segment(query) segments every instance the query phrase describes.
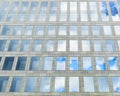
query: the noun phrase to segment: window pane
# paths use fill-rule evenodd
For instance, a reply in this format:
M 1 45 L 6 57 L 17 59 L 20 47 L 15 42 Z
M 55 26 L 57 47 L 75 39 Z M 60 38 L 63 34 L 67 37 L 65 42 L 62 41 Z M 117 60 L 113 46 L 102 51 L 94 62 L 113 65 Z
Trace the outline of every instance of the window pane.
M 22 26 L 14 26 L 13 35 L 21 35 L 22 31 Z
M 91 57 L 83 57 L 83 70 L 92 70 L 92 64 Z
M 3 70 L 12 70 L 13 63 L 14 61 L 14 57 L 6 57 L 4 63 L 2 71 Z
M 90 51 L 90 41 L 88 40 L 82 40 L 82 51 Z
M 66 40 L 58 40 L 58 51 L 66 51 Z
M 70 57 L 70 65 L 69 63 L 70 70 L 78 70 L 79 69 L 78 66 L 79 68 L 78 63 L 78 57 Z
M 44 35 L 44 26 L 37 26 L 36 31 L 36 35 Z
M 94 40 L 94 51 L 102 51 L 102 44 L 101 40 Z
M 11 30 L 11 26 L 3 26 L 2 30 L 1 35 L 9 35 Z
M 0 51 L 4 51 L 5 49 L 6 44 L 7 40 L 0 40 Z
M 112 31 L 110 26 L 103 26 L 104 34 L 105 35 L 112 35 Z
M 34 51 L 41 51 L 42 49 L 42 40 L 34 40 L 33 52 Z
M 41 77 L 40 84 L 40 92 L 50 92 L 50 89 L 51 77 Z
M 32 35 L 33 26 L 26 26 L 25 30 L 24 35 Z
M 27 77 L 25 89 L 25 92 L 34 92 L 36 87 L 37 77 Z
M 52 70 L 53 58 L 54 57 L 44 57 L 44 58 L 43 70 Z
M 65 92 L 65 77 L 55 77 L 55 92 Z
M 113 87 L 114 92 L 120 92 L 120 77 L 112 77 Z
M 18 40 L 11 40 L 9 46 L 8 51 L 17 51 L 18 47 Z
M 31 57 L 30 66 L 29 70 L 31 70 L 35 71 L 39 70 L 40 61 L 40 57 L 36 57 L 38 56 L 34 57 Z
M 59 26 L 59 30 L 58 34 L 61 35 L 66 35 L 67 34 L 66 31 L 66 26 Z
M 81 35 L 89 35 L 89 30 L 88 26 L 81 26 Z
M 51 35 L 49 36 L 53 35 L 57 34 L 55 33 L 56 27 L 57 26 L 48 26 L 47 35 Z
M 56 66 L 56 70 L 65 70 L 65 68 L 66 58 L 64 57 L 57 57 L 56 60 L 57 65 Z
M 79 77 L 70 77 L 69 80 L 69 92 L 79 92 Z
M 106 40 L 106 51 L 115 51 L 114 41 L 112 40 Z
M 99 36 L 100 34 L 100 27 L 98 26 L 92 26 L 92 29 L 93 35 Z
M 77 26 L 70 26 L 70 33 L 68 34 L 73 35 L 77 35 L 78 34 L 77 31 Z
M 17 62 L 16 69 L 17 70 L 25 70 L 26 63 L 27 59 L 27 57 L 19 57 Z
M 118 63 L 118 59 L 115 55 L 115 57 L 108 57 L 108 61 L 110 68 L 110 70 L 119 70 Z
M 118 46 L 120 52 L 120 40 L 118 40 Z
M 22 40 L 21 48 L 20 51 L 29 51 L 30 44 L 30 40 Z
M 94 92 L 94 84 L 93 77 L 84 77 L 84 91 L 87 92 Z
M 14 77 L 12 81 L 12 83 L 10 88 L 10 92 L 20 92 L 20 90 L 22 83 L 22 77 Z
M 96 70 L 106 70 L 106 67 L 105 62 L 103 57 L 97 57 L 95 58 L 96 62 Z
M 116 35 L 120 35 L 120 31 L 118 30 L 120 30 L 120 26 L 114 26 L 115 32 Z
M 9 77 L 0 77 L 0 92 L 5 92 L 7 84 L 8 84 L 8 81 Z
M 108 81 L 107 77 L 98 77 L 98 82 L 99 92 L 109 92 L 109 88 Z
M 54 41 L 52 40 L 47 40 L 46 43 L 46 51 L 54 51 Z
M 70 51 L 78 51 L 78 41 L 76 40 L 70 40 Z

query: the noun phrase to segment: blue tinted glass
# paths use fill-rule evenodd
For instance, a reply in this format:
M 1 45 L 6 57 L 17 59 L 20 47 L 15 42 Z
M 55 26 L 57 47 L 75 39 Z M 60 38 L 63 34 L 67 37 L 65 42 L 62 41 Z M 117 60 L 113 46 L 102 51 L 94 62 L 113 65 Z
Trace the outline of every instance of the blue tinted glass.
M 102 9 L 102 13 L 106 15 L 107 17 L 109 14 L 108 15 L 108 11 L 106 2 L 101 2 L 102 4 L 101 3 L 102 7 L 101 5 Z
M 106 70 L 106 67 L 105 62 L 103 57 L 96 57 L 96 70 Z
M 30 41 L 31 40 L 22 40 L 21 48 L 20 51 L 29 51 Z
M 76 57 L 70 57 L 70 63 L 69 67 L 70 65 L 70 70 L 78 70 L 78 58 Z
M 32 2 L 30 8 L 30 13 L 32 13 L 36 12 L 39 2 Z
M 19 92 L 22 84 L 22 77 L 14 77 L 12 81 L 11 87 L 10 88 L 10 92 Z
M 0 40 L 0 51 L 4 51 L 6 43 L 6 40 Z
M 37 77 L 27 77 L 25 89 L 25 92 L 34 92 L 36 87 L 36 85 Z
M 66 58 L 64 57 L 57 57 L 56 61 L 57 63 L 56 70 L 65 70 L 65 68 Z
M 6 21 L 11 22 L 14 20 L 15 16 L 16 15 L 11 13 L 9 14 L 8 15 L 6 19 Z
M 14 26 L 13 36 L 14 35 L 21 35 L 22 31 L 22 26 Z
M 38 70 L 39 70 L 40 61 L 40 57 L 32 57 L 30 62 L 30 66 L 29 70 L 35 70 L 33 71 Z
M 113 86 L 114 92 L 120 92 L 120 77 L 112 77 Z
M 52 70 L 53 58 L 54 57 L 44 57 L 44 63 L 43 70 Z
M 29 2 L 22 2 L 21 8 L 20 12 L 23 13 L 25 13 L 26 12 L 28 8 Z
M 3 69 L 4 70 L 12 70 L 13 63 L 14 61 L 14 57 L 6 57 L 4 62 Z
M 118 63 L 118 59 L 115 55 L 115 57 L 108 57 L 109 67 L 110 65 L 110 70 L 119 70 Z
M 111 1 L 110 0 L 109 4 L 112 16 L 114 16 L 118 14 L 118 12 L 115 2 Z
M 0 92 L 5 92 L 8 81 L 9 77 L 0 77 Z
M 25 70 L 26 63 L 27 57 L 19 57 L 17 62 L 16 69 L 17 70 Z
M 92 70 L 92 64 L 91 57 L 83 57 L 83 70 Z
M 11 28 L 10 26 L 3 26 L 2 30 L 1 35 L 9 35 Z
M 8 51 L 16 51 L 18 48 L 18 40 L 11 40 L 11 41 L 9 45 Z
M 42 47 L 42 40 L 34 40 L 34 44 L 33 51 L 41 51 Z

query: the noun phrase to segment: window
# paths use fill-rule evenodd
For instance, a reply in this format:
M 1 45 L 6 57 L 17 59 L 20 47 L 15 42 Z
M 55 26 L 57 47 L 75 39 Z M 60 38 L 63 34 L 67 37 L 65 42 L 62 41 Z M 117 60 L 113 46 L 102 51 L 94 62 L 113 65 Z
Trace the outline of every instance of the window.
M 56 70 L 65 70 L 65 68 L 66 58 L 64 57 L 57 57 L 56 60 Z
M 11 84 L 10 91 L 11 92 L 20 92 L 21 87 L 22 83 L 22 77 L 14 77 Z
M 119 49 L 118 50 L 120 51 L 120 40 L 118 40 L 117 43 L 118 43 L 118 47 Z
M 17 20 L 18 22 L 22 22 L 26 20 L 25 19 L 26 15 L 21 13 L 20 15 L 19 13 Z
M 26 14 L 29 4 L 29 2 L 22 2 L 21 4 L 20 13 L 24 14 L 25 12 Z
M 82 40 L 82 51 L 90 51 L 90 41 L 88 40 Z
M 108 61 L 110 68 L 110 70 L 119 70 L 118 63 L 118 59 L 115 55 L 114 57 L 108 57 Z
M 18 40 L 11 40 L 9 46 L 8 51 L 17 51 L 18 47 Z
M 77 35 L 78 34 L 77 31 L 77 26 L 70 26 L 70 33 L 68 34 L 73 35 Z
M 56 21 L 57 9 L 57 2 L 51 2 L 50 7 L 49 20 L 50 21 Z
M 5 49 L 6 44 L 7 40 L 0 40 L 0 51 L 4 51 Z
M 16 69 L 17 70 L 25 70 L 26 63 L 27 59 L 27 57 L 19 57 L 17 62 Z
M 44 57 L 43 70 L 52 70 L 53 58 L 54 57 Z
M 69 44 L 70 42 L 70 51 L 78 51 L 78 40 L 70 40 Z
M 29 51 L 30 45 L 30 40 L 22 40 L 22 42 L 21 46 L 20 51 Z
M 87 26 L 81 26 L 81 35 L 89 35 L 89 27 Z
M 33 26 L 26 26 L 24 35 L 32 35 Z
M 52 36 L 56 34 L 55 32 L 56 30 L 56 26 L 48 26 L 47 35 Z
M 120 26 L 115 26 L 114 25 L 115 35 L 120 35 L 120 31 L 118 30 L 120 30 Z
M 33 14 L 37 12 L 37 10 L 39 2 L 31 2 L 31 4 L 30 8 L 29 13 Z
M 94 92 L 94 84 L 93 77 L 84 77 L 84 92 Z
M 106 51 L 115 51 L 115 47 L 114 42 L 113 40 L 106 40 Z
M 65 26 L 59 26 L 59 30 L 58 34 L 61 35 L 67 35 L 66 31 L 67 27 Z
M 50 92 L 50 89 L 51 77 L 41 77 L 40 84 L 40 92 Z
M 114 92 L 120 92 L 120 77 L 112 77 L 113 87 Z
M 42 35 L 40 36 L 44 35 L 44 26 L 37 26 L 36 31 L 36 35 Z
M 54 51 L 54 40 L 47 40 L 46 43 L 46 51 Z
M 80 2 L 80 17 L 81 21 L 88 21 L 87 6 L 87 2 Z
M 100 27 L 98 26 L 92 26 L 92 31 L 94 36 L 100 36 Z
M 11 30 L 11 26 L 3 26 L 2 30 L 1 35 L 6 35 L 6 36 L 10 34 Z
M 101 17 L 102 21 L 109 21 L 109 15 L 107 7 L 107 4 L 104 0 L 103 2 L 99 2 L 99 5 Z
M 58 51 L 66 51 L 66 40 L 58 40 Z
M 27 77 L 25 89 L 25 92 L 34 92 L 36 87 L 37 79 L 37 77 Z
M 99 92 L 109 92 L 109 88 L 108 81 L 107 77 L 97 77 L 98 81 Z
M 69 64 L 70 70 L 78 70 L 79 69 L 78 66 L 79 68 L 78 63 L 79 65 L 78 61 L 78 57 L 70 57 L 70 61 Z
M 13 35 L 18 36 L 22 34 L 22 26 L 14 26 L 13 33 Z
M 2 70 L 12 70 L 13 63 L 14 61 L 14 57 L 6 57 L 4 62 Z
M 91 57 L 83 57 L 83 70 L 92 70 L 92 62 Z
M 62 21 L 66 21 L 67 19 L 67 2 L 60 2 L 60 19 L 58 20 Z
M 6 19 L 7 22 L 13 22 L 15 17 L 15 14 L 11 13 L 9 13 Z
M 0 77 L 0 92 L 5 92 L 8 82 L 9 77 Z
M 109 5 L 112 17 L 112 20 L 115 21 L 120 21 L 118 10 L 117 5 L 116 6 L 115 2 L 111 1 L 110 0 Z
M 69 92 L 79 92 L 79 77 L 70 77 L 69 80 Z
M 103 57 L 97 57 L 95 58 L 96 64 L 96 70 L 106 70 L 106 67 L 105 62 Z
M 97 9 L 96 2 L 89 2 L 90 7 L 90 11 L 91 21 L 97 21 L 98 20 L 98 16 Z
M 33 49 L 33 51 L 41 51 L 42 49 L 42 40 L 34 40 Z
M 104 34 L 105 35 L 112 35 L 112 31 L 110 26 L 103 26 Z
M 94 40 L 94 51 L 103 51 L 102 47 L 102 43 L 101 40 Z
M 55 77 L 55 92 L 65 92 L 65 77 Z
M 30 63 L 30 67 L 29 70 L 36 71 L 38 71 L 40 66 L 40 57 L 36 57 L 38 56 L 34 57 L 31 57 Z

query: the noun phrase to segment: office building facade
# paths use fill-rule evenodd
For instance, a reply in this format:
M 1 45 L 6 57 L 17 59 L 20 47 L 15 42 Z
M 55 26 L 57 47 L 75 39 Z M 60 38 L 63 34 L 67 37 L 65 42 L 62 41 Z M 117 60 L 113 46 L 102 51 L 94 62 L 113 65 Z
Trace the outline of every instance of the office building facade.
M 0 1 L 0 96 L 119 96 L 120 92 L 120 28 L 120 0 L 8 0 Z

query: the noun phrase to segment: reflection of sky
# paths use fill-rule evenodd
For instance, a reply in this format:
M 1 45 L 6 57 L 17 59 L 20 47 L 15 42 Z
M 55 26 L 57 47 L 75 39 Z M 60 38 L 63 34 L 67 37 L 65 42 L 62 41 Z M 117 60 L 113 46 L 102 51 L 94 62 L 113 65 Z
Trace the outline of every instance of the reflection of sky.
M 55 92 L 65 92 L 65 77 L 56 77 L 55 80 Z
M 70 60 L 70 70 L 78 70 L 78 58 L 71 57 Z
M 56 70 L 65 70 L 65 66 L 66 58 L 64 57 L 57 57 L 56 61 L 57 63 Z
M 91 58 L 89 57 L 84 57 L 83 60 L 83 69 L 86 70 L 92 70 Z
M 106 70 L 106 68 L 104 60 L 102 57 L 96 57 L 96 70 Z
M 70 79 L 69 84 L 69 91 L 72 92 L 79 92 L 79 78 L 77 77 L 70 77 L 69 81 Z
M 114 92 L 120 92 L 120 77 L 113 77 L 112 80 L 113 80 L 113 84 Z
M 110 15 L 108 13 L 107 6 L 106 2 L 102 2 L 101 5 L 101 9 L 102 13 L 106 15 L 106 16 Z
M 115 2 L 111 2 L 113 1 L 109 2 L 109 4 L 112 16 L 114 16 L 118 14 L 118 11 L 116 7 Z
M 110 68 L 110 70 L 118 70 L 118 62 L 117 57 L 109 57 L 108 60 Z

